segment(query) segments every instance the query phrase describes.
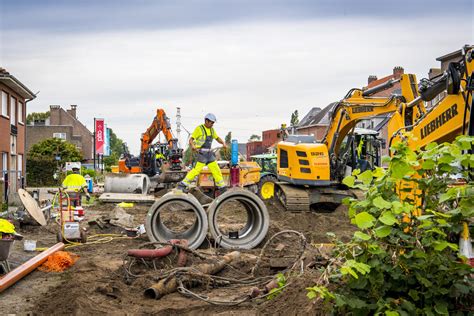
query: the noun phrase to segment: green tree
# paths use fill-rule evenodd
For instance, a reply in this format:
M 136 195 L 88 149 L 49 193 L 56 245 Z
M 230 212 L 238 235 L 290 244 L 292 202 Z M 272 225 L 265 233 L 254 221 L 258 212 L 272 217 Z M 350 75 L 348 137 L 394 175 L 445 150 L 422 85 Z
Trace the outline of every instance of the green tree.
M 466 258 L 460 255 L 457 237 L 463 231 L 464 223 L 474 216 L 474 184 L 473 180 L 474 155 L 468 152 L 474 145 L 474 137 L 461 136 L 452 144 L 429 144 L 424 151 L 414 152 L 404 143 L 395 144 L 394 154 L 390 160 L 388 171 L 378 167 L 375 171 L 356 172 L 343 180 L 346 185 L 366 190 L 365 200 L 349 200 L 349 216 L 358 229 L 350 243 L 345 244 L 337 241 L 329 264 L 323 272 L 316 286 L 308 288 L 308 298 L 323 298 L 337 314 L 368 315 L 413 315 L 458 314 L 469 313 L 474 292 L 474 279 L 470 276 L 474 269 L 465 263 Z M 468 181 L 463 184 L 455 182 L 451 175 L 461 175 Z M 469 241 L 464 238 L 460 243 Z
M 231 158 L 231 142 L 232 136 L 231 132 L 228 132 L 226 136 L 224 141 L 227 146 L 227 149 L 221 149 L 220 151 L 221 159 L 226 160 L 230 160 Z
M 120 157 L 123 153 L 123 140 L 117 137 L 117 136 L 113 131 L 110 127 L 110 156 L 104 157 L 105 170 L 109 171 L 111 170 L 111 166 L 119 164 L 118 163 L 118 161 Z
M 249 141 L 259 141 L 261 138 L 261 136 L 254 134 L 252 134 L 249 139 Z
M 291 114 L 291 118 L 290 122 L 291 126 L 297 126 L 299 122 L 299 117 L 298 119 L 299 113 L 298 115 L 298 110 L 296 110 Z
M 53 161 L 57 161 L 61 164 L 64 164 L 65 162 L 78 161 L 82 161 L 83 159 L 82 153 L 78 150 L 76 146 L 64 140 L 56 138 L 50 138 L 38 143 L 33 145 L 30 150 L 28 154 L 29 158 L 36 158 L 49 159 Z M 55 158 L 59 156 L 59 159 Z
M 26 161 L 27 179 L 28 184 L 33 186 L 48 185 L 59 185 L 59 179 L 57 181 L 52 177 L 65 162 L 82 161 L 83 157 L 80 151 L 76 147 L 76 146 L 66 141 L 56 138 L 51 138 L 43 141 L 32 146 L 27 155 Z
M 27 123 L 28 125 L 35 121 L 36 120 L 45 120 L 50 117 L 50 111 L 46 111 L 48 112 L 37 112 L 29 113 L 26 118 Z

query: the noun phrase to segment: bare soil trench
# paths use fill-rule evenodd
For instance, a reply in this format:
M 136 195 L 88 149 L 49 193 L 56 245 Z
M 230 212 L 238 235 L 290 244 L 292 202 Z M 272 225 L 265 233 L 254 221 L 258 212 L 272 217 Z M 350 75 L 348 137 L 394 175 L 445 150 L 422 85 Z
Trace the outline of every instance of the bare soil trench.
M 138 247 L 149 240 L 145 237 L 116 239 L 106 243 L 84 245 L 67 249 L 81 257 L 74 266 L 62 273 L 44 272 L 36 270 L 0 295 L 0 309 L 2 314 L 61 315 L 86 315 L 109 314 L 120 315 L 141 314 L 170 315 L 178 314 L 189 315 L 207 314 L 228 315 L 235 315 L 242 312 L 246 315 L 283 314 L 320 314 L 318 307 L 307 299 L 305 288 L 313 285 L 318 276 L 317 270 L 305 268 L 303 273 L 293 271 L 288 280 L 289 285 L 276 297 L 270 300 L 265 298 L 245 302 L 237 306 L 212 305 L 204 301 L 175 292 L 156 300 L 145 297 L 143 291 L 156 281 L 161 268 L 173 268 L 177 257 L 173 254 L 161 260 L 156 268 L 137 265 L 132 272 L 142 275 L 126 283 L 123 265 L 127 250 Z M 354 230 L 347 217 L 347 208 L 342 206 L 332 213 L 295 213 L 285 212 L 277 202 L 269 202 L 267 205 L 271 220 L 269 232 L 259 248 L 274 234 L 283 230 L 295 230 L 303 233 L 307 240 L 304 262 L 309 264 L 318 254 L 316 244 L 329 242 L 326 232 L 332 232 L 347 242 Z M 284 235 L 273 240 L 259 267 L 258 276 L 273 276 L 279 271 L 268 264 L 275 258 L 296 258 L 300 242 L 295 236 Z M 217 300 L 237 300 L 249 294 L 252 286 L 234 285 L 216 287 L 203 281 L 191 290 L 196 293 Z M 249 277 L 262 248 L 256 249 L 241 251 L 241 257 L 224 268 L 217 276 L 237 279 Z M 49 247 L 56 243 L 56 235 L 59 228 L 56 223 L 50 223 L 47 227 L 25 226 L 18 230 L 27 239 L 37 240 L 37 247 Z M 23 251 L 23 241 L 16 241 L 9 260 L 13 268 L 36 254 Z M 86 208 L 86 219 L 108 214 L 116 205 L 111 204 L 97 204 Z M 134 217 L 134 224 L 138 225 L 143 223 L 149 206 L 137 205 L 125 210 Z M 113 226 L 103 228 L 86 225 L 89 234 L 123 233 L 123 229 Z M 198 250 L 207 255 L 223 255 L 231 251 L 222 249 L 208 248 Z M 187 266 L 203 261 L 189 253 Z M 231 210 L 227 212 L 232 226 L 237 220 Z

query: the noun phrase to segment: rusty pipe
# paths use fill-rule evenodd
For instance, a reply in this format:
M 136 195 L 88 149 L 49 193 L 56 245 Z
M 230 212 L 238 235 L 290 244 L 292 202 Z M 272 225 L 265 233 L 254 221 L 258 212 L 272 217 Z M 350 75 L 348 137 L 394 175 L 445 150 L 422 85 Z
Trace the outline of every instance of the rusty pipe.
M 14 284 L 22 278 L 27 275 L 43 263 L 45 262 L 48 257 L 56 252 L 64 249 L 65 245 L 64 243 L 58 243 L 43 252 L 32 258 L 7 274 L 2 278 L 0 280 L 0 293 L 2 292 Z
M 173 246 L 168 245 L 161 248 L 155 249 L 129 249 L 126 255 L 138 258 L 155 258 L 164 257 L 168 255 L 173 251 Z M 187 247 L 187 240 L 171 239 L 168 243 L 181 245 Z M 178 258 L 178 267 L 181 259 L 183 262 L 182 256 L 180 251 Z M 184 266 L 186 261 L 186 257 L 184 253 L 184 262 L 182 266 Z
M 149 288 L 145 290 L 144 295 L 149 298 L 158 299 L 162 297 L 167 294 L 175 292 L 178 288 L 179 282 L 175 275 L 161 280 L 157 283 L 153 285 Z M 235 251 L 225 255 L 221 259 L 214 263 L 202 264 L 194 266 L 192 270 L 196 270 L 204 274 L 214 274 L 218 272 L 224 268 L 228 264 L 234 260 L 240 258 L 240 252 Z M 183 283 L 187 283 L 191 280 L 188 278 L 184 278 Z
M 180 248 L 177 261 L 177 266 L 179 267 L 183 267 L 186 265 L 187 259 L 187 255 L 185 250 Z M 181 239 L 183 240 L 172 240 L 170 241 L 171 243 L 180 245 L 184 247 L 188 247 L 188 241 L 185 239 Z
M 130 256 L 138 258 L 154 258 L 163 257 L 169 255 L 172 251 L 172 246 L 164 246 L 164 247 L 156 249 L 130 249 L 127 251 L 127 255 Z

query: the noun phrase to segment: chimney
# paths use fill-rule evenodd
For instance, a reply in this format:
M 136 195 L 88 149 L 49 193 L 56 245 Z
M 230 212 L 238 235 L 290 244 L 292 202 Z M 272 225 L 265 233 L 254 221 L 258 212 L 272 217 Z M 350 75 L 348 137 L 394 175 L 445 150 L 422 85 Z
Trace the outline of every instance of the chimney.
M 376 75 L 370 75 L 368 78 L 368 84 L 372 83 L 372 82 L 377 80 L 378 79 Z
M 77 105 L 70 105 L 70 109 L 67 110 L 68 113 L 76 119 L 77 119 L 76 111 Z
M 397 67 L 394 67 L 393 71 L 393 75 L 395 79 L 399 79 L 400 78 L 403 73 L 404 75 L 404 68 L 400 66 L 395 66 Z

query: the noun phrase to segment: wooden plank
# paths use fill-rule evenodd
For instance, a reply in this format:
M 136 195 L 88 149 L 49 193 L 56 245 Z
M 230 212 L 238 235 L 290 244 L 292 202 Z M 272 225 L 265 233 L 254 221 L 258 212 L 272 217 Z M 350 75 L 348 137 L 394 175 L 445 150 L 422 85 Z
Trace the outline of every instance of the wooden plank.
M 128 193 L 104 193 L 99 197 L 99 201 L 107 203 L 129 202 L 140 203 L 150 203 L 150 204 L 155 202 L 155 197 L 152 195 L 147 195 Z

